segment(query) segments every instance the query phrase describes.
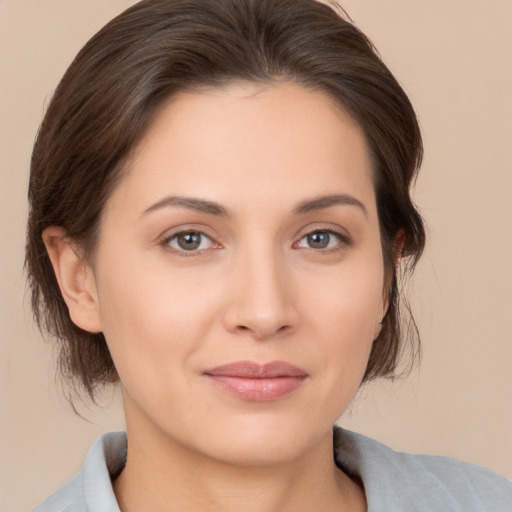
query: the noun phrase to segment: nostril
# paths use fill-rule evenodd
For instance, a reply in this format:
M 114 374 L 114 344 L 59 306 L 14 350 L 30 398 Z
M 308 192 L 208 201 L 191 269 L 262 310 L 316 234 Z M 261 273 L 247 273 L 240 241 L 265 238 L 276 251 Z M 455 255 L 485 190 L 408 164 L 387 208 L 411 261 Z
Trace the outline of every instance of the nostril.
M 256 338 L 261 339 L 267 339 L 272 336 L 279 335 L 285 335 L 292 330 L 292 325 L 283 325 L 277 329 L 267 326 L 266 328 L 261 326 L 252 328 L 246 325 L 241 324 L 235 327 L 238 333 L 253 333 Z

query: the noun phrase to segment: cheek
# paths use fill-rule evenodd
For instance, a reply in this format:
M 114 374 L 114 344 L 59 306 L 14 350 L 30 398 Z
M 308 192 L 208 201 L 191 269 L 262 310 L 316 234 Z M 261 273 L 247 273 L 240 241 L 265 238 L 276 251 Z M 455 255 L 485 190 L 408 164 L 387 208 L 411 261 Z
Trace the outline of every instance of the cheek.
M 143 375 L 149 379 L 168 378 L 171 369 L 181 365 L 189 364 L 190 359 L 205 337 L 216 317 L 217 287 L 209 286 L 191 273 L 173 273 L 157 264 L 142 264 L 135 256 L 119 260 L 103 257 L 103 266 L 98 270 L 98 292 L 103 330 L 109 349 L 124 386 L 137 375 Z
M 315 296 L 309 302 L 311 307 L 314 311 L 313 317 L 327 329 L 344 333 L 344 338 L 349 339 L 364 341 L 368 337 L 373 337 L 375 325 L 381 315 L 383 306 L 383 283 L 384 279 L 381 261 L 377 260 L 366 265 L 359 263 L 340 267 L 339 271 L 327 276 L 321 286 L 317 283 Z
M 310 337 L 319 341 L 313 344 L 316 355 L 324 364 L 327 370 L 325 374 L 325 385 L 333 385 L 335 394 L 344 390 L 349 394 L 357 389 L 366 367 L 378 324 L 383 308 L 383 271 L 381 259 L 376 256 L 366 260 L 357 257 L 324 279 L 317 280 L 316 293 L 310 297 L 308 308 L 302 307 L 308 318 L 307 322 L 314 330 Z

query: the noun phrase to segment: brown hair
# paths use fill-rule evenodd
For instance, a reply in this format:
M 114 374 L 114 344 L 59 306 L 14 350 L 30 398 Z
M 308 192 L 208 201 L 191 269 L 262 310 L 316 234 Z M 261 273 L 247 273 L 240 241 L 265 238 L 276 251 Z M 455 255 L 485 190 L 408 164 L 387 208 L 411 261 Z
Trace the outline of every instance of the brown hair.
M 402 255 L 412 271 L 424 247 L 425 235 L 421 218 L 410 199 L 409 190 L 421 162 L 422 142 L 415 113 L 405 93 L 382 61 L 366 36 L 333 8 L 313 0 L 144 0 L 131 7 L 110 22 L 88 42 L 73 61 L 56 90 L 41 126 L 33 149 L 29 187 L 30 208 L 26 253 L 26 264 L 34 314 L 40 329 L 58 340 L 60 348 L 59 366 L 62 374 L 93 397 L 98 386 L 118 381 L 118 377 L 103 335 L 82 330 L 71 321 L 41 236 L 44 228 L 59 225 L 83 250 L 85 258 L 92 255 L 104 205 L 112 191 L 132 150 L 160 105 L 178 91 L 203 86 L 219 87 L 233 81 L 260 83 L 289 81 L 329 93 L 362 127 L 371 151 L 384 261 L 390 287 L 390 304 L 379 336 L 374 342 L 364 379 L 395 376 L 403 342 L 401 329 L 396 259 L 396 238 L 401 229 L 404 235 Z M 411 317 L 412 332 L 418 334 Z

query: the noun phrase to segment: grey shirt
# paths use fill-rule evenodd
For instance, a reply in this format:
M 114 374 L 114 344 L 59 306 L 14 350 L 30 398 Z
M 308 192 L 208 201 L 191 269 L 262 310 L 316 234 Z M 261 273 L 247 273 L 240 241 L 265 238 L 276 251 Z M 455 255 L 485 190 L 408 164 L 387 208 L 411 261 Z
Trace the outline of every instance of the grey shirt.
M 512 483 L 492 471 L 448 458 L 439 456 L 415 455 L 397 452 L 376 441 L 355 433 L 335 427 L 334 432 L 335 461 L 347 473 L 359 479 L 364 485 L 369 512 L 512 512 Z M 127 445 L 126 435 L 123 431 L 103 435 L 92 445 L 78 474 L 37 508 L 33 512 L 120 512 L 113 490 L 111 482 L 122 470 L 126 461 Z

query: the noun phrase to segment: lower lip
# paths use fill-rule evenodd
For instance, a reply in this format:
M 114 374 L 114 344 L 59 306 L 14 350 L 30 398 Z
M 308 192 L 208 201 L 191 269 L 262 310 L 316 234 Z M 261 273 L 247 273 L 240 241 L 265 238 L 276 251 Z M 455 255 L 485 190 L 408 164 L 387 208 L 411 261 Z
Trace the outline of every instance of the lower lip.
M 217 375 L 215 376 L 208 376 L 217 386 L 228 393 L 244 400 L 258 402 L 270 401 L 277 400 L 286 396 L 300 387 L 304 381 L 306 377 L 288 377 L 288 376 L 269 378 L 247 378 Z

